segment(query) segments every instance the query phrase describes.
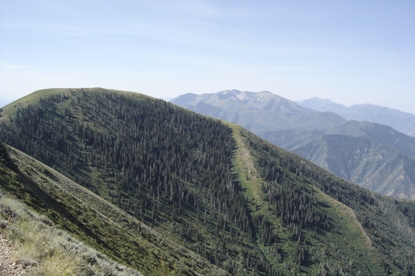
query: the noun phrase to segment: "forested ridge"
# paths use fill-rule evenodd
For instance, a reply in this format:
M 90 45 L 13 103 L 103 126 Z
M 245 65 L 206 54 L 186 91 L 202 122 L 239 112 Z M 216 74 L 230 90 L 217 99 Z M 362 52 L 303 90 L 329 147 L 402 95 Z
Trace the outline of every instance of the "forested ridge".
M 224 266 L 232 273 L 246 265 L 236 259 L 245 254 L 244 250 L 252 251 L 252 227 L 245 203 L 232 173 L 232 153 L 235 147 L 231 130 L 217 120 L 208 119 L 174 106 L 161 100 L 156 100 L 143 96 L 104 91 L 91 91 L 79 89 L 55 94 L 44 99 L 40 97 L 38 103 L 20 107 L 11 118 L 12 124 L 2 124 L 2 140 L 40 160 L 52 167 L 160 231 L 171 235 L 215 264 Z
M 117 206 L 164 235 L 188 248 L 214 264 L 235 275 L 278 275 L 307 273 L 325 275 L 363 275 L 414 274 L 415 249 L 414 242 L 414 202 L 393 200 L 372 193 L 338 178 L 302 159 L 277 148 L 243 129 L 230 127 L 218 120 L 207 118 L 160 100 L 138 94 L 96 88 L 92 89 L 67 89 L 38 91 L 4 108 L 1 114 L 0 140 L 38 159 Z M 245 160 L 237 159 L 242 148 L 246 148 L 255 167 L 256 181 L 252 181 L 251 177 L 241 165 Z
M 294 245 L 293 257 L 300 265 L 316 263 L 318 274 L 335 275 L 339 274 L 388 275 L 398 273 L 406 275 L 413 275 L 414 271 L 415 250 L 414 245 L 415 240 L 414 231 L 414 202 L 389 198 L 371 192 L 328 173 L 310 162 L 276 147 L 252 134 L 242 129 L 247 143 L 251 146 L 251 151 L 255 158 L 258 171 L 264 179 L 262 190 L 264 194 L 262 203 L 271 211 L 268 215 L 268 224 L 278 219 L 283 227 L 277 232 L 278 227 L 271 228 L 263 227 L 265 241 L 277 235 L 283 239 L 284 232 L 288 230 L 287 240 L 289 244 L 289 238 L 298 242 Z M 350 226 L 358 221 L 363 232 Z M 349 218 L 343 217 L 339 209 L 349 214 Z M 358 253 L 359 260 L 352 256 Z M 273 250 L 272 246 L 268 245 L 268 250 Z M 354 214 L 349 213 L 352 209 Z

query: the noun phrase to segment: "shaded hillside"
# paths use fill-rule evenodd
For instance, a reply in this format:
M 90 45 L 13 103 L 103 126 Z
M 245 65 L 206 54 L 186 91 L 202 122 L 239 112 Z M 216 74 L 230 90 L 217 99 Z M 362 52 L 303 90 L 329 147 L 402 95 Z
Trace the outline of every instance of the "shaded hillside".
M 327 131 L 319 131 L 309 132 L 292 130 L 264 133 L 262 137 L 273 143 L 302 156 L 341 177 L 349 180 L 371 190 L 382 194 L 399 198 L 415 199 L 415 190 L 414 157 L 415 139 L 396 131 L 391 128 L 367 122 L 350 121 Z
M 409 136 L 397 131 L 390 127 L 374 123 L 353 121 L 349 121 L 341 125 L 330 129 L 326 134 L 345 135 L 353 137 L 359 137 L 366 138 L 371 141 L 375 143 L 385 145 L 395 149 L 399 151 L 403 154 L 415 159 L 415 137 Z
M 400 152 L 384 145 L 376 143 L 364 138 L 341 135 L 324 135 L 307 144 L 296 147 L 292 151 L 312 161 L 316 164 L 345 179 L 347 179 L 364 187 L 382 194 L 392 196 L 399 198 L 406 198 L 410 197 L 414 200 L 415 190 L 415 160 L 409 158 Z
M 115 275 L 130 276 L 134 275 L 141 276 L 142 274 L 113 260 L 101 252 L 97 251 L 86 244 L 86 238 L 78 236 L 59 228 L 59 224 L 53 223 L 63 219 L 61 216 L 57 220 L 56 213 L 50 218 L 43 214 L 47 212 L 52 216 L 52 208 L 48 210 L 43 207 L 52 207 L 50 202 L 43 201 L 45 197 L 37 197 L 34 192 L 29 190 L 33 183 L 38 183 L 37 188 L 44 187 L 52 196 L 55 183 L 44 173 L 54 173 L 47 170 L 45 166 L 20 152 L 8 150 L 0 142 L 0 235 L 1 239 L 0 250 L 1 258 L 0 275 L 7 275 L 64 275 Z M 69 203 L 65 197 L 56 196 L 57 200 L 64 204 Z M 25 179 L 29 170 L 31 178 L 30 182 Z M 31 204 L 37 211 L 31 208 L 26 204 Z M 16 197 L 25 198 L 20 202 Z M 90 219 L 96 221 L 101 220 L 91 217 Z M 39 178 L 32 174 L 34 171 Z M 69 228 L 74 225 L 65 225 Z M 111 230 L 109 226 L 106 230 Z
M 99 252 L 89 249 L 81 254 L 80 244 L 74 248 L 75 241 L 68 238 L 67 251 L 74 250 L 80 259 L 92 267 L 103 267 L 97 273 L 104 275 L 141 275 L 141 273 L 122 266 L 112 265 L 115 267 L 112 272 L 106 268 L 112 261 L 108 260 L 108 256 L 116 261 L 139 270 L 146 275 L 156 274 L 161 275 L 207 275 L 226 275 L 224 271 L 212 265 L 206 260 L 166 238 L 118 208 L 47 166 L 17 150 L 9 149 L 7 154 L 11 156 L 12 163 L 3 161 L 0 157 L 0 191 L 14 195 L 33 210 L 47 217 L 47 220 L 41 219 L 43 231 L 49 227 L 57 227 L 71 234 Z M 80 270 L 81 275 L 91 275 L 89 271 Z M 3 213 L 5 206 L 0 206 Z M 4 152 L 0 152 L 0 156 L 4 156 Z M 37 227 L 34 224 L 27 227 Z
M 329 100 L 325 100 L 317 98 L 313 98 L 296 102 L 301 106 L 318 111 L 324 112 L 328 111 L 336 113 L 349 120 L 367 121 L 389 126 L 401 132 L 411 136 L 415 136 L 415 115 L 410 113 L 404 112 L 398 110 L 376 105 L 368 104 L 358 104 L 347 107 L 343 105 L 335 103 Z
M 303 108 L 294 103 L 269 92 L 242 92 L 233 90 L 219 92 L 215 94 L 205 94 L 201 95 L 187 94 L 172 100 L 172 102 L 200 113 L 237 123 L 247 128 L 276 145 L 298 154 L 338 175 L 374 191 L 399 198 L 415 198 L 415 181 L 409 168 L 413 162 L 409 159 L 415 157 L 415 138 L 404 134 L 386 126 L 368 122 L 347 121 L 331 112 L 322 113 Z M 356 152 L 365 152 L 369 149 L 362 147 L 366 144 L 371 144 L 369 156 L 387 156 L 376 162 L 367 158 L 362 154 L 356 154 L 362 158 L 350 158 L 350 154 Z M 336 139 L 324 139 L 328 135 L 339 135 L 357 139 L 348 139 L 356 143 L 338 144 Z M 326 100 L 322 105 L 329 105 L 334 111 L 340 107 Z M 360 142 L 363 138 L 364 144 Z
M 36 194 L 31 178 L 43 178 L 41 172 L 29 174 L 26 185 L 17 185 L 21 191 L 11 186 L 9 190 L 36 207 L 36 202 L 52 202 L 53 210 L 45 213 L 58 220 L 68 221 L 74 226 L 66 230 L 77 233 L 109 254 L 124 247 L 117 247 L 119 242 L 126 246 L 115 258 L 148 274 L 170 273 L 193 275 L 197 273 L 217 275 L 221 268 L 233 275 L 282 275 L 309 274 L 381 275 L 415 273 L 414 217 L 415 207 L 412 202 L 398 201 L 377 195 L 332 175 L 307 161 L 274 146 L 238 126 L 229 126 L 217 120 L 207 118 L 165 102 L 138 94 L 96 88 L 92 89 L 59 89 L 38 91 L 4 108 L 1 119 L 0 137 L 9 144 L 39 159 L 104 198 L 109 202 L 100 201 L 99 197 L 65 181 L 54 180 L 58 188 L 52 189 L 44 184 Z M 123 227 L 112 229 L 121 234 L 105 235 L 106 223 L 93 224 L 84 213 L 97 217 L 107 217 Z M 133 256 L 127 252 L 139 248 L 136 253 L 149 257 Z M 131 216 L 111 207 L 110 202 L 118 206 Z M 148 255 L 143 240 L 152 249 Z M 163 255 L 171 250 L 179 255 Z M 48 197 L 38 196 L 50 192 L 54 195 Z M 102 235 L 106 238 L 103 242 L 96 242 Z M 52 200 L 57 197 L 69 200 L 64 201 Z M 67 210 L 74 212 L 72 216 L 67 216 Z M 179 259 L 177 263 L 172 264 L 172 259 Z M 66 196 L 60 196 L 61 191 L 65 191 Z

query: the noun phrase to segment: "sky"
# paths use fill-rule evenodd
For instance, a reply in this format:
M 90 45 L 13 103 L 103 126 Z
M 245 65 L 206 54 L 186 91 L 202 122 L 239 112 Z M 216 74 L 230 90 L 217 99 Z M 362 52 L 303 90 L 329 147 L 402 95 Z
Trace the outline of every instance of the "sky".
M 158 98 L 170 99 L 185 93 L 212 93 L 229 89 L 255 92 L 265 90 L 294 101 L 317 97 L 347 105 L 369 103 L 386 106 L 415 114 L 415 1 L 352 0 L 344 1 L 324 0 L 282 1 L 186 0 L 164 1 L 50 0 L 0 0 L 0 104 L 10 102 L 39 89 L 55 87 L 101 87 L 138 92 Z

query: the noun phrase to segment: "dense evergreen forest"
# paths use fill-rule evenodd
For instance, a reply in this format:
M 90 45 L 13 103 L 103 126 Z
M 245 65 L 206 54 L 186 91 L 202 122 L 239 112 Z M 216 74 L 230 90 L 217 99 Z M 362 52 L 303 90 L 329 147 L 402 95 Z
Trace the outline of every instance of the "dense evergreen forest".
M 244 261 L 237 265 L 237 258 L 243 258 L 247 250 L 252 251 L 253 230 L 243 197 L 232 173 L 232 153 L 235 147 L 231 130 L 219 121 L 203 117 L 176 107 L 164 101 L 141 96 L 103 91 L 97 93 L 81 89 L 40 98 L 38 103 L 19 108 L 11 118 L 12 124 L 2 125 L 1 138 L 12 146 L 22 150 L 61 172 L 160 231 L 170 234 L 215 264 L 223 266 L 231 273 L 244 269 L 247 263 L 252 270 L 263 270 L 263 265 L 252 266 Z M 260 251 L 251 254 L 260 254 Z
M 234 275 L 280 275 L 293 274 L 350 275 L 415 274 L 415 248 L 414 241 L 415 208 L 413 202 L 397 201 L 380 196 L 338 178 L 302 159 L 275 147 L 243 129 L 228 126 L 220 121 L 204 117 L 162 101 L 138 94 L 100 89 L 63 89 L 37 92 L 4 108 L 1 119 L 0 140 L 40 160 L 169 237 Z M 248 154 L 242 160 L 240 155 L 244 148 Z M 245 167 L 248 159 L 252 161 L 253 167 Z

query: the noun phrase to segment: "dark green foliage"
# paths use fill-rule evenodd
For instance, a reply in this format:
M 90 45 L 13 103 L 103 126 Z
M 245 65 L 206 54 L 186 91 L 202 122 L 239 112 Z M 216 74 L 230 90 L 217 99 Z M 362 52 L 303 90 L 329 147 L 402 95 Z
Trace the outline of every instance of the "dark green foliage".
M 202 274 L 219 275 L 226 275 L 226 272 L 211 264 L 206 260 L 186 249 L 131 217 L 123 211 L 41 163 L 20 152 L 11 149 L 12 157 L 19 162 L 19 167 L 12 171 L 6 167 L 0 166 L 0 194 L 7 193 L 11 194 L 39 213 L 49 217 L 44 220 L 47 224 L 56 226 L 67 231 L 80 240 L 97 250 L 96 258 L 101 258 L 101 252 L 117 261 L 137 269 L 145 275 L 198 275 Z M 0 205 L 0 213 L 9 220 L 13 221 L 17 214 Z M 88 257 L 87 261 L 94 265 L 95 257 Z
M 0 143 L 0 164 L 5 166 L 13 170 L 14 170 L 17 168 L 15 164 L 11 159 L 8 151 L 7 150 L 6 146 L 1 142 Z
M 408 220 L 411 226 L 414 227 L 415 227 L 415 205 L 413 201 L 406 201 L 396 200 L 395 202 L 397 206 L 397 207 L 404 215 L 408 217 Z

